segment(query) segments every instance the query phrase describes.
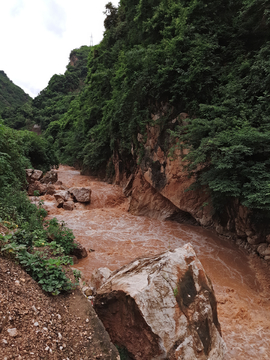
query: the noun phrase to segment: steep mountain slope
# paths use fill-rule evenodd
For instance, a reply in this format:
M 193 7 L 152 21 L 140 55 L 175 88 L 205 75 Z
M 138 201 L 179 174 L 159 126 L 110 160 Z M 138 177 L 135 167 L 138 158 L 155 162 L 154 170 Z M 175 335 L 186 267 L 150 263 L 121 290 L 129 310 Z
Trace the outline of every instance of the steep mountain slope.
M 27 102 L 31 99 L 29 95 L 24 92 L 21 88 L 13 83 L 8 77 L 5 73 L 4 71 L 0 70 L 0 112 L 6 107 L 17 107 L 22 105 Z
M 120 173 L 129 175 L 140 168 L 156 190 L 162 192 L 169 180 L 165 175 L 169 158 L 175 155 L 176 149 L 183 155 L 176 160 L 194 177 L 196 186 L 207 190 L 213 206 L 213 213 L 220 217 L 226 217 L 227 209 L 235 201 L 252 210 L 259 223 L 270 216 L 270 141 L 269 98 L 270 78 L 269 65 L 270 43 L 270 5 L 263 0 L 241 0 L 219 3 L 215 1 L 195 0 L 190 1 L 144 0 L 138 2 L 131 0 L 121 0 L 118 9 L 109 2 L 106 6 L 105 32 L 102 42 L 93 48 L 85 48 L 82 70 L 78 71 L 76 53 L 71 54 L 71 62 L 64 75 L 54 75 L 48 85 L 33 102 L 33 114 L 35 121 L 41 124 L 46 136 L 57 152 L 62 163 L 75 164 L 85 171 L 100 173 L 108 177 L 116 176 L 118 182 Z M 154 137 L 149 144 L 149 136 Z
M 258 210 L 270 210 L 270 198 L 267 194 L 270 182 L 269 89 L 270 18 L 268 5 L 263 0 L 233 1 L 222 4 L 212 1 L 196 0 L 189 2 L 181 0 L 172 3 L 164 0 L 144 0 L 138 4 L 130 0 L 122 0 L 118 9 L 109 3 L 106 7 L 107 15 L 105 22 L 106 29 L 103 41 L 90 51 L 86 84 L 80 95 L 70 103 L 69 109 L 59 120 L 48 123 L 47 134 L 53 138 L 65 161 L 79 163 L 85 170 L 98 171 L 103 166 L 110 173 L 116 160 L 121 162 L 121 170 L 132 171 L 137 163 L 148 162 L 145 148 L 148 126 L 160 126 L 159 146 L 167 155 L 174 146 L 188 147 L 189 170 L 195 172 L 198 184 L 207 185 L 217 208 L 231 198 L 238 198 L 243 205 Z M 179 113 L 187 113 L 184 123 L 179 117 Z M 172 124 L 172 119 L 179 119 Z

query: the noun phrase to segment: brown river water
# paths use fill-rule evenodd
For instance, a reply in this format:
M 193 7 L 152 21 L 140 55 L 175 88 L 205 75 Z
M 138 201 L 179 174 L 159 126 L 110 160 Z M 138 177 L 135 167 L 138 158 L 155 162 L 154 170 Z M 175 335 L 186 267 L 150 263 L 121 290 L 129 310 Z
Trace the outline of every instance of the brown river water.
M 86 282 L 90 278 L 94 269 L 100 267 L 107 267 L 114 270 L 140 256 L 155 254 L 182 246 L 188 242 L 192 244 L 197 254 L 213 284 L 218 303 L 218 316 L 221 324 L 222 334 L 228 349 L 226 359 L 244 360 L 253 359 L 270 359 L 270 277 L 265 264 L 256 256 L 247 254 L 244 250 L 240 249 L 228 239 L 221 238 L 211 231 L 198 226 L 185 225 L 170 221 L 161 221 L 141 216 L 135 216 L 128 213 L 128 200 L 123 195 L 122 188 L 118 186 L 99 181 L 92 177 L 80 175 L 79 171 L 67 166 L 61 166 L 58 171 L 58 177 L 66 187 L 79 186 L 89 186 L 92 190 L 92 197 L 91 204 L 87 205 L 76 203 L 76 209 L 69 211 L 57 208 L 53 196 L 44 196 L 43 199 L 50 218 L 54 217 L 66 223 L 68 227 L 72 229 L 77 240 L 83 244 L 87 249 L 95 250 L 88 253 L 88 257 L 80 261 L 75 267 L 81 271 Z

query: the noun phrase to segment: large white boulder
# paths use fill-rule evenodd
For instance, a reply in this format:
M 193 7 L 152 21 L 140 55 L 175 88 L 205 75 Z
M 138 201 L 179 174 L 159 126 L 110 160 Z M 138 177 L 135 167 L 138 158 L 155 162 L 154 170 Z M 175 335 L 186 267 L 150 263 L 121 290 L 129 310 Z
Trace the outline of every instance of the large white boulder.
M 188 360 L 220 360 L 224 358 L 226 346 L 221 336 L 220 326 L 217 316 L 217 305 L 213 287 L 191 245 L 188 244 L 181 248 L 163 253 L 154 257 L 147 257 L 138 259 L 114 272 L 100 288 L 97 292 L 94 304 L 94 308 L 110 335 L 113 343 L 126 348 L 134 359 L 147 360 L 155 359 Z

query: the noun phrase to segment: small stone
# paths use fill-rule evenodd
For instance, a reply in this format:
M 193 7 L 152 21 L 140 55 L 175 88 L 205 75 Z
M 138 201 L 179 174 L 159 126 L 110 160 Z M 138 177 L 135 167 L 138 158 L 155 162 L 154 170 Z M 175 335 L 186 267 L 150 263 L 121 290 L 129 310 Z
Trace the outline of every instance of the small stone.
M 34 326 L 38 327 L 36 326 L 39 326 L 39 324 L 40 323 L 36 322 L 35 321 Z
M 253 236 L 247 237 L 247 242 L 252 245 L 257 245 L 261 243 L 262 242 L 261 238 L 255 235 L 256 236 Z
M 262 256 L 269 255 L 266 253 L 265 252 L 268 247 L 268 243 L 262 243 L 262 245 L 261 243 L 257 249 L 257 252 Z
M 16 280 L 15 283 L 16 286 L 19 286 L 20 284 L 19 280 Z
M 88 287 L 87 290 L 86 288 L 84 292 L 86 296 L 92 296 L 93 294 L 94 293 L 92 288 Z
M 5 339 L 3 339 L 2 342 L 4 344 L 8 344 L 8 341 Z
M 89 323 L 89 319 L 87 317 L 86 322 L 87 323 Z
M 61 320 L 61 315 L 59 314 L 57 314 L 58 319 Z
M 48 331 L 48 328 L 44 327 L 43 328 L 44 331 Z
M 62 337 L 61 333 L 58 333 L 58 337 L 61 341 Z
M 7 329 L 7 331 L 9 335 L 9 336 L 14 337 L 16 337 L 18 333 L 16 328 L 10 328 L 12 329 Z
M 21 283 L 22 282 L 23 282 L 27 281 L 23 278 L 20 278 Z

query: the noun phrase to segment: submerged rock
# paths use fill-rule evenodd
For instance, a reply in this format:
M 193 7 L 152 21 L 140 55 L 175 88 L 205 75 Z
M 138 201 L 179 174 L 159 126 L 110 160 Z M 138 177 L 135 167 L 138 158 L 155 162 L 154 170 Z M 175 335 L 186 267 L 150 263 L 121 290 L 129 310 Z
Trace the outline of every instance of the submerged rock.
M 140 258 L 125 266 L 113 273 L 97 292 L 94 305 L 96 311 L 110 335 L 113 343 L 126 348 L 134 359 L 147 360 L 156 359 L 207 360 L 220 360 L 224 358 L 226 346 L 221 336 L 220 326 L 217 316 L 217 304 L 211 282 L 207 276 L 191 245 L 188 244 L 181 248 L 152 257 Z

